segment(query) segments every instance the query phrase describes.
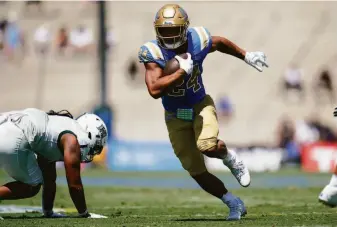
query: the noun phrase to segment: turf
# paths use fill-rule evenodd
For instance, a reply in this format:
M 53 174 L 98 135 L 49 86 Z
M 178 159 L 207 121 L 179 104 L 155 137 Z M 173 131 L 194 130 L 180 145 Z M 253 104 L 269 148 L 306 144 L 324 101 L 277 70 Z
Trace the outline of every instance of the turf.
M 95 187 L 86 187 L 87 202 L 91 212 L 107 215 L 109 219 L 80 219 L 76 218 L 66 219 L 55 219 L 51 220 L 40 218 L 40 214 L 33 213 L 19 214 L 2 214 L 5 220 L 0 222 L 0 226 L 12 227 L 35 226 L 47 226 L 68 227 L 79 226 L 83 227 L 92 226 L 194 226 L 240 226 L 333 226 L 337 224 L 337 210 L 325 207 L 316 201 L 321 188 L 305 188 L 261 189 L 246 189 L 234 190 L 235 194 L 240 195 L 248 207 L 248 215 L 239 222 L 226 222 L 224 218 L 229 210 L 218 200 L 199 190 L 181 189 L 157 189 L 135 188 Z M 55 207 L 74 208 L 66 187 L 60 186 L 57 190 L 57 196 Z M 3 201 L 2 204 L 19 204 L 39 206 L 41 194 L 34 198 L 18 201 Z

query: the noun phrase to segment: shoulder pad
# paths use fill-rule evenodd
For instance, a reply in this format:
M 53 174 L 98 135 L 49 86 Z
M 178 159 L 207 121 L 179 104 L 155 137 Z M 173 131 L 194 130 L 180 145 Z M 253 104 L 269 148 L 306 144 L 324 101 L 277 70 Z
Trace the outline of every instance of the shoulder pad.
M 138 54 L 139 61 L 142 63 L 146 63 L 153 62 L 157 63 L 164 60 L 163 54 L 161 50 L 158 45 L 153 42 L 148 42 L 141 46 L 139 51 Z
M 202 53 L 203 53 L 207 54 L 212 45 L 212 41 L 211 36 L 209 32 L 206 28 L 202 27 L 193 27 L 189 29 L 191 33 L 193 41 L 194 48 L 197 54 Z

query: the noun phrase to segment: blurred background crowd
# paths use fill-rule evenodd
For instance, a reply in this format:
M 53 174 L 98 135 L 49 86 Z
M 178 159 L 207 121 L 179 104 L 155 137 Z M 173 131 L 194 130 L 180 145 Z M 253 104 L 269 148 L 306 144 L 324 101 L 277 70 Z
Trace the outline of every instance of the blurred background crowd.
M 79 20 L 74 24 L 70 24 L 65 20 L 58 24 L 50 22 L 63 15 L 59 8 L 46 9 L 45 4 L 51 5 L 54 3 L 48 3 L 41 1 L 26 1 L 19 3 L 15 3 L 2 1 L 1 5 L 3 13 L 0 22 L 0 49 L 5 60 L 11 61 L 16 59 L 20 62 L 27 55 L 27 51 L 31 51 L 38 55 L 41 54 L 43 55 L 51 51 L 60 56 L 89 55 L 95 53 L 96 35 L 94 29 Z M 85 1 L 78 3 L 78 9 L 75 8 L 77 14 L 78 12 L 85 17 L 88 17 L 87 14 L 91 15 L 95 13 L 96 2 Z M 107 50 L 114 45 L 114 37 L 110 28 L 107 32 L 106 43 Z M 28 20 L 39 20 L 39 23 L 34 23 L 34 26 L 25 27 L 25 21 Z M 12 7 L 14 5 L 20 5 L 22 6 Z
M 336 103 L 337 43 L 337 25 L 337 2 L 280 2 L 182 2 L 181 6 L 190 14 L 191 26 L 204 26 L 210 30 L 211 34 L 225 36 L 247 50 L 265 52 L 271 67 L 263 73 L 258 73 L 237 59 L 219 54 L 210 55 L 204 64 L 204 81 L 207 91 L 215 98 L 220 122 L 220 136 L 233 148 L 244 148 L 250 151 L 254 148 L 264 149 L 265 153 L 282 149 L 280 165 L 289 164 L 303 165 L 303 154 L 311 153 L 310 146 L 328 147 L 337 150 L 337 126 L 333 119 L 332 113 Z M 1 111 L 31 107 L 46 109 L 68 109 L 76 115 L 84 111 L 100 108 L 100 88 L 98 50 L 98 10 L 96 1 L 62 2 L 27 1 L 18 2 L 0 1 L 0 57 L 1 79 L 0 88 L 1 96 L 0 105 Z M 137 60 L 138 48 L 147 41 L 155 38 L 152 24 L 155 13 L 165 2 L 106 2 L 106 26 L 105 49 L 107 56 L 107 72 L 106 76 L 107 96 L 106 104 L 112 111 L 110 115 L 112 137 L 108 152 L 113 154 L 107 162 L 105 156 L 99 160 L 111 166 L 131 162 L 127 157 L 135 152 L 145 153 L 156 148 L 165 151 L 168 140 L 160 102 L 151 99 L 147 93 L 144 81 L 144 68 Z M 315 171 L 314 164 L 308 164 L 310 170 Z M 153 161 L 159 165 L 159 161 L 152 155 Z M 162 148 L 157 143 L 166 144 Z

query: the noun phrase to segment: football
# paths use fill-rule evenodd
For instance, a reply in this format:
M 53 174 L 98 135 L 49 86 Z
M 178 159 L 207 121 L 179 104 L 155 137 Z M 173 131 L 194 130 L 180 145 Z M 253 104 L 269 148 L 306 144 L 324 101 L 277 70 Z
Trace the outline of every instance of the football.
M 175 72 L 180 68 L 178 60 L 177 60 L 174 58 L 173 58 L 167 62 L 163 71 L 163 76 L 169 75 L 174 73 Z M 189 56 L 185 53 L 178 55 L 179 56 L 184 59 L 187 59 L 188 57 Z

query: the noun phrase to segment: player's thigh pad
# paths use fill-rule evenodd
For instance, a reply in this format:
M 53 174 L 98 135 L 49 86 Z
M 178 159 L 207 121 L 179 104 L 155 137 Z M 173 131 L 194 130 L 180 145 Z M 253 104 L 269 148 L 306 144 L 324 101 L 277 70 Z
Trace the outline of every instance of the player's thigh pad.
M 0 154 L 1 166 L 7 173 L 10 176 L 15 180 L 31 185 L 37 185 L 42 183 L 43 179 L 42 174 L 37 162 L 35 155 L 33 151 L 29 149 L 29 145 L 27 140 L 22 131 L 16 126 L 10 122 L 6 122 L 0 126 Z
M 196 141 L 197 146 L 200 151 L 206 151 L 211 148 L 217 145 L 218 136 L 219 132 L 219 127 L 216 113 L 216 109 L 212 98 L 208 94 L 202 102 L 196 105 L 195 108 L 196 114 L 194 124 L 194 129 Z
M 168 114 L 169 113 L 165 113 L 166 117 L 166 123 L 169 135 L 170 140 L 173 148 L 176 155 L 179 159 L 184 169 L 189 172 L 191 176 L 197 175 L 206 171 L 206 167 L 204 161 L 204 157 L 198 149 L 195 142 L 195 137 L 193 129 L 193 123 L 174 118 L 167 118 Z

